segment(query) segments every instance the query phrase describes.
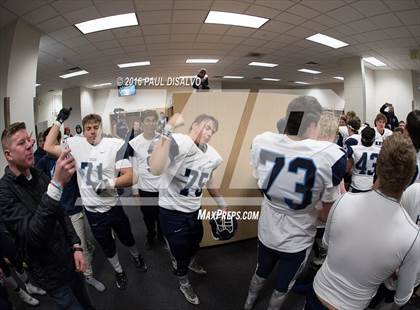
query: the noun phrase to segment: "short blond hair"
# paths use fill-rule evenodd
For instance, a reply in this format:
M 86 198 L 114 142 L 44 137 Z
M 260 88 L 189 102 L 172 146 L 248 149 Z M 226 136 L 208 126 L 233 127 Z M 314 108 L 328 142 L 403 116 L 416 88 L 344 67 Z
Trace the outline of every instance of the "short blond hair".
M 394 134 L 386 139 L 383 144 L 377 161 L 376 172 L 378 177 L 380 189 L 389 193 L 396 193 L 401 192 L 408 186 L 414 175 L 416 168 L 416 151 L 409 137 L 401 134 Z
M 339 124 L 338 119 L 334 114 L 333 112 L 329 111 L 325 111 L 321 113 L 321 114 L 319 122 L 318 121 L 319 126 L 318 139 L 321 140 L 334 141 L 338 132 L 338 126 Z

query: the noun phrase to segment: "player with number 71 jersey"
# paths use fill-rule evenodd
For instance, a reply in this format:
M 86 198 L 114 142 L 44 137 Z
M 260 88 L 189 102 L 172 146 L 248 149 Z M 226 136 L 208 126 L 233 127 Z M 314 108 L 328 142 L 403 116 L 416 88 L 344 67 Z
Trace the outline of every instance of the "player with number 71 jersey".
M 278 134 L 270 132 L 266 132 L 257 136 L 252 143 L 251 162 L 258 181 L 258 185 L 264 195 L 259 222 L 258 233 L 259 240 L 266 246 L 274 250 L 291 253 L 300 251 L 312 246 L 316 230 L 317 213 L 315 206 L 320 201 L 331 203 L 335 201 L 339 194 L 339 184 L 345 172 L 346 158 L 344 151 L 337 145 L 327 141 L 320 141 L 311 139 L 293 140 L 285 134 Z

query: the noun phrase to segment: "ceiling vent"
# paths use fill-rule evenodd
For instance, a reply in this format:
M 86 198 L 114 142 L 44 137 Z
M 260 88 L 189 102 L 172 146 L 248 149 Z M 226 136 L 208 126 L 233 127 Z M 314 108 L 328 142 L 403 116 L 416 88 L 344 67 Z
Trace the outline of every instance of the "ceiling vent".
M 76 71 L 78 71 L 83 70 L 79 67 L 74 67 L 67 69 L 66 72 L 69 73 Z
M 305 65 L 315 66 L 319 66 L 320 64 L 316 62 L 311 61 L 304 64 L 307 64 Z
M 256 58 L 260 58 L 266 55 L 267 54 L 256 52 L 251 52 L 247 54 L 246 53 L 245 57 Z

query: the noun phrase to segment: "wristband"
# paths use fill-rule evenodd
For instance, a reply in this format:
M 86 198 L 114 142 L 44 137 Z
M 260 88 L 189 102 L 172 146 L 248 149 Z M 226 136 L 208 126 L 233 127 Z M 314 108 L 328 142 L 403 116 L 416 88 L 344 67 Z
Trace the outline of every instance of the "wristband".
M 74 247 L 72 248 L 73 252 L 74 252 L 78 251 L 83 252 L 83 248 L 79 247 Z
M 173 127 L 170 125 L 168 124 L 167 123 L 161 133 L 163 138 L 170 140 L 173 132 Z
M 218 196 L 220 197 L 213 197 L 219 207 L 224 209 L 227 208 L 227 204 L 226 201 L 225 201 L 223 196 Z
M 56 125 L 60 128 L 62 124 L 63 123 L 61 123 L 57 120 L 56 119 L 53 123 L 53 125 Z
M 116 188 L 115 187 L 115 179 L 107 179 L 107 186 L 108 184 L 107 188 L 112 189 Z
M 63 188 L 53 179 L 51 179 L 50 183 L 61 192 L 63 192 Z

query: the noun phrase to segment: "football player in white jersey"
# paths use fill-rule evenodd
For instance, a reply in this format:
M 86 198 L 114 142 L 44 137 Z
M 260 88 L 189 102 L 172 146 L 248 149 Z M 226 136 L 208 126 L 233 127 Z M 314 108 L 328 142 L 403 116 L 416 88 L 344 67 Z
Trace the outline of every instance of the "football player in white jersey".
M 148 152 L 153 141 L 159 137 L 159 135 L 156 131 L 157 127 L 158 115 L 156 111 L 152 110 L 146 110 L 141 112 L 140 120 L 140 124 L 143 130 L 141 134 L 132 139 L 129 143 L 133 149 L 133 166 L 134 170 L 139 177 L 137 184 L 133 185 L 133 196 L 140 198 L 140 207 L 143 215 L 143 219 L 147 230 L 146 244 L 150 249 L 153 245 L 157 235 L 159 241 L 164 242 L 159 220 L 159 208 L 158 204 L 159 190 L 159 176 L 156 176 L 150 173 L 147 159 L 150 154 Z
M 117 138 L 108 138 L 102 137 L 102 130 L 101 117 L 96 114 L 89 114 L 83 118 L 82 123 L 84 137 L 70 137 L 66 139 L 67 144 L 76 163 L 78 184 L 86 216 L 90 225 L 93 235 L 100 245 L 115 271 L 117 289 L 125 289 L 127 285 L 127 278 L 119 261 L 114 238 L 111 232 L 114 232 L 121 242 L 128 247 L 132 259 L 135 266 L 143 271 L 147 269 L 143 259 L 137 249 L 128 218 L 119 202 L 116 188 L 123 188 L 133 185 L 133 170 L 128 158 L 127 144 L 122 140 Z M 54 143 L 56 139 L 62 123 L 69 117 L 70 113 L 68 109 L 63 108 L 60 112 L 48 135 L 44 146 L 47 152 L 56 156 L 61 154 L 62 148 Z M 122 173 L 117 177 L 118 172 Z
M 387 119 L 385 115 L 381 113 L 378 113 L 374 120 L 376 136 L 375 139 L 375 144 L 379 146 L 381 146 L 384 140 L 390 136 L 392 135 L 392 131 L 385 127 L 387 122 Z
M 361 122 L 359 117 L 356 116 L 354 117 L 348 121 L 347 126 L 348 132 L 348 136 L 344 141 L 343 147 L 346 152 L 350 146 L 360 144 L 360 141 L 361 137 L 359 133 L 359 130 L 361 126 Z
M 258 226 L 258 260 L 256 272 L 252 277 L 244 309 L 252 309 L 257 298 L 259 291 L 278 262 L 277 273 L 275 277 L 275 288 L 270 299 L 269 310 L 279 309 L 283 303 L 289 290 L 303 267 L 313 244 L 316 231 L 316 226 L 318 218 L 325 221 L 330 207 L 339 195 L 339 185 L 345 173 L 346 161 L 345 152 L 337 145 L 327 141 L 317 141 L 318 131 L 318 124 L 322 110 L 321 104 L 312 96 L 301 96 L 291 101 L 288 107 L 286 115 L 287 120 L 285 134 L 266 132 L 257 136 L 253 141 L 251 152 L 251 163 L 254 169 L 254 175 L 258 180 L 258 185 L 264 194 Z M 323 203 L 323 207 L 317 211 L 315 207 L 320 199 Z
M 204 114 L 197 116 L 190 128 L 189 135 L 173 133 L 173 129 L 184 123 L 181 114 L 174 114 L 163 130 L 161 138 L 153 146 L 153 150 L 149 159 L 150 171 L 155 175 L 161 175 L 159 193 L 159 213 L 162 230 L 170 249 L 171 254 L 175 260 L 174 269 L 179 281 L 181 291 L 189 303 L 199 304 L 199 300 L 188 279 L 188 270 L 201 274 L 206 274 L 205 269 L 197 264 L 194 258 L 203 236 L 203 228 L 202 223 L 198 216 L 198 212 L 201 206 L 201 202 L 203 187 L 206 186 L 210 194 L 221 208 L 226 208 L 226 204 L 219 190 L 215 187 L 212 177 L 213 172 L 222 162 L 222 158 L 213 147 L 208 144 L 212 136 L 218 129 L 218 121 L 212 116 Z
M 371 190 L 374 182 L 374 176 L 377 159 L 381 148 L 375 144 L 375 130 L 370 127 L 363 128 L 361 139 L 361 145 L 354 145 L 349 147 L 347 152 L 348 156 L 348 160 L 347 171 L 352 174 L 350 189 L 351 192 L 365 192 Z
M 409 135 L 412 141 L 417 153 L 417 161 L 416 174 L 414 178 L 414 182 L 420 183 L 420 110 L 414 110 L 408 114 L 407 117 L 406 121 L 405 130 Z
M 362 309 L 366 308 L 382 282 L 399 269 L 397 288 L 393 308 L 397 309 L 408 301 L 412 293 L 418 271 L 420 267 L 418 263 L 420 259 L 420 239 L 419 230 L 399 203 L 402 193 L 413 177 L 415 168 L 415 151 L 410 140 L 401 134 L 397 134 L 388 138 L 384 142 L 377 161 L 375 190 L 362 193 L 346 193 L 336 202 L 330 211 L 324 236 L 324 245 L 328 247 L 327 258 L 315 277 L 313 286 L 315 294 L 307 300 L 307 309 Z

